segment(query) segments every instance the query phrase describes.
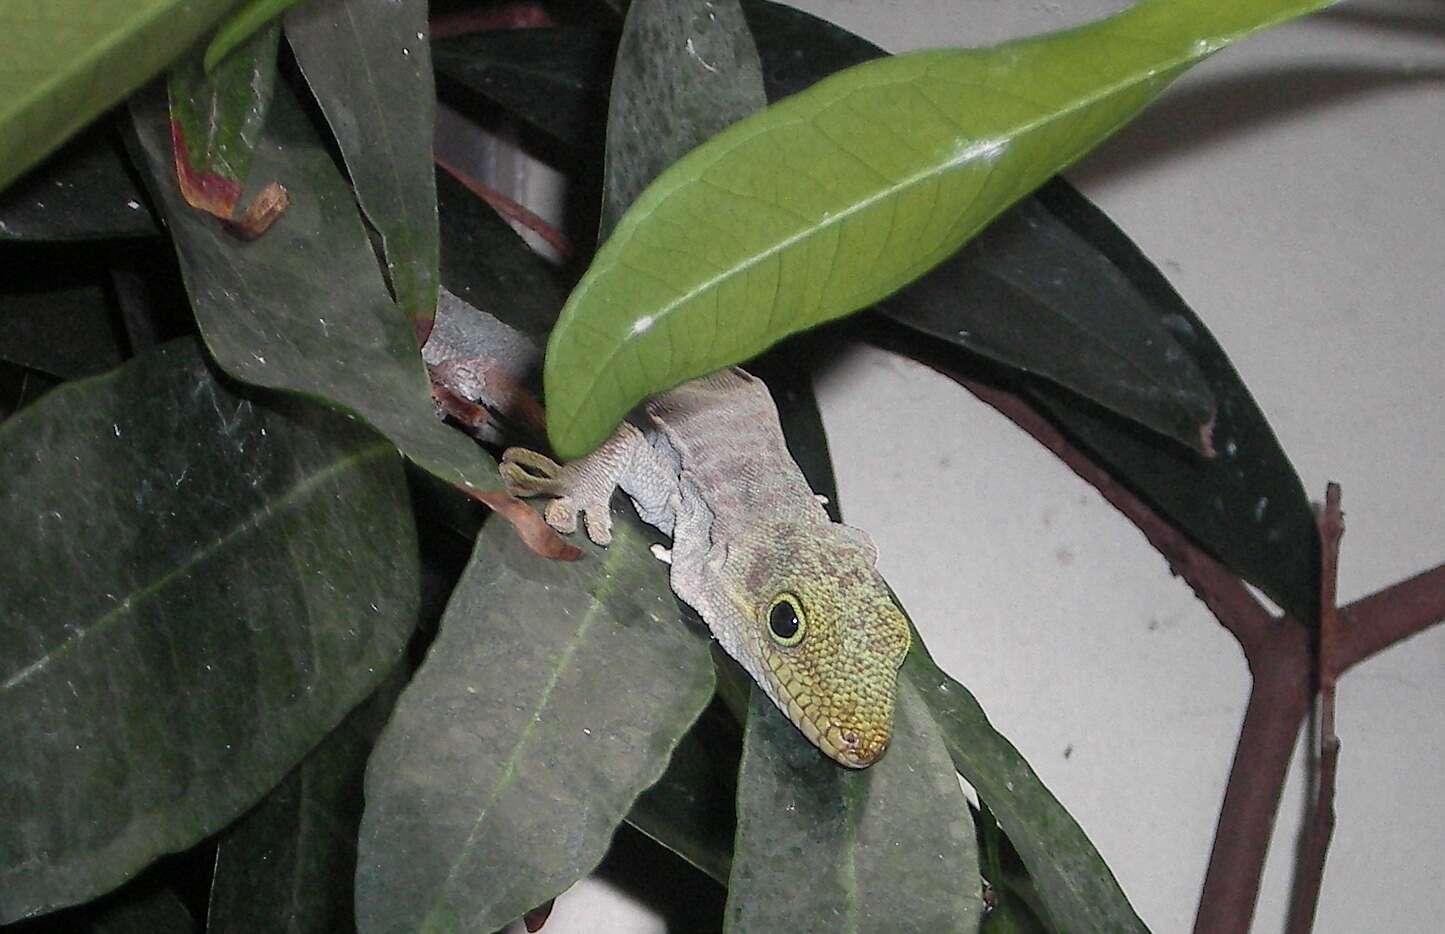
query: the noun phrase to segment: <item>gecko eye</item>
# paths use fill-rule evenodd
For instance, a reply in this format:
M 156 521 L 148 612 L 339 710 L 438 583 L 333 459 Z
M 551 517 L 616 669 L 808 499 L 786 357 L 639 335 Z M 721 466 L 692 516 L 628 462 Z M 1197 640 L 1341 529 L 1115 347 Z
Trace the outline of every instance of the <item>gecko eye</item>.
M 786 592 L 775 597 L 768 611 L 768 625 L 771 636 L 777 644 L 786 647 L 797 645 L 803 638 L 805 631 L 804 619 L 798 597 Z

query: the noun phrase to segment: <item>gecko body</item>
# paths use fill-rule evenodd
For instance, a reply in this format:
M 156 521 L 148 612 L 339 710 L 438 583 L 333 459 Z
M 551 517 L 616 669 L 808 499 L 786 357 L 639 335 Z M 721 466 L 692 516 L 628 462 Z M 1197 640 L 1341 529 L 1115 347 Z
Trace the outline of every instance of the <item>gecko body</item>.
M 611 541 L 610 497 L 618 487 L 632 499 L 643 519 L 672 537 L 670 581 L 674 592 L 697 611 L 717 639 L 809 740 L 838 763 L 854 768 L 866 767 L 882 756 L 890 741 L 898 671 L 910 646 L 910 627 L 875 567 L 877 552 L 866 533 L 830 520 L 786 448 L 774 403 L 762 381 L 740 369 L 732 368 L 688 382 L 647 402 L 638 425 L 626 421 L 599 449 L 564 466 L 527 449 L 511 448 L 503 454 L 502 476 L 513 495 L 552 497 L 545 519 L 560 532 L 574 532 L 580 518 L 590 539 L 602 545 Z

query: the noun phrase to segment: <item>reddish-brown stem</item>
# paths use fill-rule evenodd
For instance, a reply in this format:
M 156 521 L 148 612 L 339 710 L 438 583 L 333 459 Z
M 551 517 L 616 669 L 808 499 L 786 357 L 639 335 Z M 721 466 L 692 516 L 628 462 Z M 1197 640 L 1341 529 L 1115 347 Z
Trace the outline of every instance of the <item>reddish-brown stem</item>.
M 1335 822 L 1334 794 L 1340 743 L 1335 730 L 1335 688 L 1338 675 L 1338 627 L 1337 590 L 1339 548 L 1344 529 L 1338 484 L 1330 483 L 1327 488 L 1325 505 L 1318 522 L 1321 544 L 1320 621 L 1316 661 L 1317 687 L 1320 695 L 1318 745 L 1313 754 L 1315 777 L 1309 812 L 1303 829 L 1292 889 L 1288 926 L 1289 934 L 1308 934 L 1313 928 L 1328 850 Z
M 1273 617 L 1234 574 L 1201 549 L 1071 443 L 1054 426 L 1017 395 L 943 371 L 1014 422 L 1055 455 L 1134 523 L 1241 645 L 1254 680 L 1221 812 L 1195 927 L 1196 934 L 1243 934 L 1249 929 L 1257 899 L 1261 875 L 1294 742 L 1310 703 L 1312 662 L 1309 630 L 1294 619 Z
M 1054 426 L 1018 395 L 942 370 L 949 376 L 1023 429 L 1093 487 L 1139 529 L 1243 647 L 1248 658 L 1252 651 L 1269 643 L 1286 623 L 1272 617 L 1232 572 L 1202 550 L 1069 441 Z
M 1255 675 L 1222 804 L 1194 926 L 1194 934 L 1243 934 L 1248 931 L 1255 911 L 1260 879 L 1295 741 L 1309 706 L 1311 694 L 1308 673 L 1309 645 L 1302 626 L 1281 630 L 1280 647 L 1259 652 L 1250 662 Z
M 439 156 L 434 158 L 436 164 L 503 216 L 526 227 L 539 235 L 564 259 L 572 256 L 572 246 L 563 234 L 541 217 L 517 202 L 473 178 L 462 170 Z
M 1380 651 L 1445 619 L 1445 563 L 1368 596 L 1358 599 L 1339 610 L 1340 622 L 1337 644 L 1338 674 L 1343 672 Z

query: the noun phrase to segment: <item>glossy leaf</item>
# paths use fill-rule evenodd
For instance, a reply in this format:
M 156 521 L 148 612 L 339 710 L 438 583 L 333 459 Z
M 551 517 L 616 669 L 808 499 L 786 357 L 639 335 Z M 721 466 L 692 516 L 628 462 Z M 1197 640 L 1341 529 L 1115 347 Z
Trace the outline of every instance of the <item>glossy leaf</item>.
M 516 114 L 560 142 L 579 149 L 596 139 L 606 111 L 610 76 L 616 45 L 616 39 L 588 28 L 560 27 L 556 28 L 492 30 L 435 40 L 431 47 L 437 75 Z
M 877 304 L 882 314 L 1019 369 L 1045 376 L 1107 407 L 1199 444 L 1199 424 L 1215 406 L 1207 382 L 1178 344 L 1111 265 L 1071 235 L 1035 199 L 1027 197 L 936 270 Z M 535 57 L 561 72 L 542 94 L 491 94 L 502 105 L 573 146 L 584 146 L 598 84 L 607 77 L 594 62 L 613 42 L 605 33 L 573 30 L 484 33 L 455 40 L 448 72 L 482 93 L 510 86 L 510 78 L 529 74 Z M 808 87 L 833 72 L 886 55 L 881 49 L 823 20 L 792 8 L 757 0 L 742 5 L 757 41 L 768 97 L 774 101 Z M 616 122 L 625 129 L 634 118 L 648 125 L 653 118 L 647 108 L 631 108 Z M 684 50 L 683 43 L 650 42 L 651 47 Z M 649 126 L 651 139 L 665 140 L 670 133 Z M 558 113 L 569 115 L 570 125 L 562 126 Z
M 915 689 L 905 681 L 901 685 L 892 743 L 883 760 L 863 771 L 844 770 L 813 748 L 759 690 L 754 688 L 745 737 L 738 798 L 738 833 L 727 902 L 727 931 L 793 931 L 798 930 L 931 932 L 976 930 L 981 918 L 978 855 L 968 808 L 937 727 Z
M 1301 619 L 1313 619 L 1317 593 L 1316 528 L 1306 494 L 1266 420 L 1202 322 L 1122 231 L 1066 182 L 1056 178 L 1008 212 L 938 269 L 878 304 L 881 313 L 917 331 L 1045 377 L 1116 411 L 1129 411 L 1115 387 L 1137 398 L 1144 385 L 1128 380 L 1128 362 L 1163 370 L 1181 353 L 1203 381 L 1204 394 L 1216 400 L 1215 459 L 1207 460 L 1155 440 L 1075 396 L 1035 381 L 1037 396 L 1104 463 L 1191 535 Z M 822 20 L 767 0 L 746 0 L 744 6 L 763 61 L 769 96 L 775 100 L 809 86 L 829 73 L 884 54 L 880 49 Z M 1103 346 L 1090 339 L 1112 334 Z
M 217 831 L 257 801 L 370 691 L 400 655 L 417 610 L 416 544 L 403 478 L 391 444 L 334 413 L 297 402 L 261 401 L 238 395 L 215 377 L 193 342 L 165 345 L 104 376 L 66 384 L 0 425 L 0 524 L 9 546 L 0 558 L 0 744 L 8 758 L 0 780 L 0 921 L 85 900 L 112 888 L 162 853 L 182 849 Z
M 303 73 L 337 141 L 361 209 L 382 240 L 391 287 L 398 306 L 412 323 L 420 343 L 425 341 L 434 315 L 439 278 L 439 237 L 432 148 L 435 102 L 427 29 L 427 0 L 310 0 L 286 15 L 286 33 Z
M 1147 0 L 1090 26 L 983 50 L 928 51 L 872 62 L 841 73 L 730 128 L 671 167 L 632 206 L 569 299 L 549 345 L 545 378 L 553 446 L 566 458 L 594 448 L 636 402 L 677 383 L 754 355 L 783 336 L 868 306 L 944 260 L 998 213 L 1108 136 L 1189 66 L 1237 38 L 1328 4 L 1326 0 Z
M 664 567 L 651 556 L 638 522 L 618 518 L 610 548 L 585 545 L 579 562 L 544 561 L 527 552 L 507 528 L 489 522 L 456 589 L 426 660 L 402 698 L 368 766 L 356 909 L 361 932 L 495 930 L 555 896 L 595 865 L 637 795 L 661 776 L 671 752 L 712 695 L 713 675 L 705 635 L 681 623 Z
M 1266 418 L 1204 322 L 1190 309 L 1159 271 L 1106 216 L 1070 186 L 1059 181 L 1040 191 L 1041 202 L 1049 212 L 1085 240 L 1119 270 L 1152 312 L 1204 374 L 1219 404 L 1214 436 L 1218 456 L 1208 461 L 1141 435 L 1131 426 L 1045 383 L 1034 383 L 1028 391 L 1095 458 L 1201 545 L 1301 621 L 1313 626 L 1318 614 L 1319 547 L 1317 526 L 1307 493 Z
M 737 0 L 635 0 L 630 4 L 616 57 L 609 104 L 600 233 L 603 239 L 613 231 L 621 215 L 654 179 L 689 150 L 760 108 L 765 101 L 758 55 Z
M 198 53 L 184 56 L 173 65 L 166 78 L 177 179 L 189 204 L 225 220 L 235 216 L 265 122 L 275 86 L 279 28 L 275 27 L 257 33 L 219 68 L 209 74 L 203 71 Z
M 132 178 L 111 121 L 104 121 L 69 142 L 42 164 L 0 193 L 0 240 L 64 241 L 151 236 L 160 232 L 137 182 Z
M 223 369 L 246 382 L 322 398 L 357 413 L 390 438 L 413 462 L 442 478 L 478 490 L 500 489 L 494 461 L 464 435 L 439 422 L 432 414 L 429 383 L 410 327 L 390 300 L 348 186 L 290 94 L 279 86 L 264 138 L 256 153 L 255 175 L 280 180 L 292 194 L 293 205 L 267 234 L 250 243 L 239 242 L 211 219 L 189 209 L 180 198 L 169 163 L 169 142 L 163 101 L 141 95 L 131 103 L 143 159 L 156 200 L 168 220 L 198 324 L 209 349 Z
M 1214 454 L 1215 400 L 1205 376 L 1142 293 L 1088 241 L 1063 224 L 1035 197 L 1012 207 L 954 257 L 877 306 L 882 315 L 923 334 L 1051 380 L 1104 407 L 1192 445 L 1194 452 L 1177 445 L 1179 458 L 1202 462 Z M 1164 448 L 1163 438 L 1146 442 Z
M 208 74 L 216 69 L 233 50 L 237 49 L 269 22 L 275 19 L 288 8 L 296 4 L 300 0 L 249 0 L 237 8 L 219 27 L 205 50 L 203 58 L 203 68 Z
M 49 0 L 43 3 L 7 3 L 0 7 L 0 191 L 83 127 L 157 73 L 224 15 L 236 0 Z
M 915 631 L 914 646 L 905 663 L 900 681 L 909 685 L 926 706 L 941 733 L 956 768 L 988 806 L 1022 858 L 1053 918 L 1067 919 L 1068 930 L 1110 932 L 1147 932 L 1108 868 L 1076 822 L 1046 788 L 1010 742 L 994 730 L 983 711 L 967 689 L 939 669 Z
M 367 758 L 410 673 L 404 664 L 397 667 L 371 697 L 354 711 L 256 807 L 223 835 L 218 850 L 207 918 L 207 934 L 249 934 L 253 932 L 284 931 L 288 934 L 327 934 L 355 930 L 353 899 L 357 839 L 362 811 L 362 781 Z

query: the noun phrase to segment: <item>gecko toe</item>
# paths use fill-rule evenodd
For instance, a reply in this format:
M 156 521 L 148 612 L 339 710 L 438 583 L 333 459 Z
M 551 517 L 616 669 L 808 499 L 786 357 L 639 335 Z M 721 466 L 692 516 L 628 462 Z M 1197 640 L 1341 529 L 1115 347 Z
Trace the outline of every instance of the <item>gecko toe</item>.
M 612 537 L 611 528 L 612 524 L 609 505 L 605 502 L 594 508 L 585 508 L 584 513 L 584 518 L 587 535 L 592 542 L 600 546 L 606 546 L 610 544 Z
M 577 512 L 570 498 L 566 496 L 555 499 L 547 505 L 544 516 L 547 523 L 558 532 L 565 534 L 570 534 L 576 531 L 578 522 Z

